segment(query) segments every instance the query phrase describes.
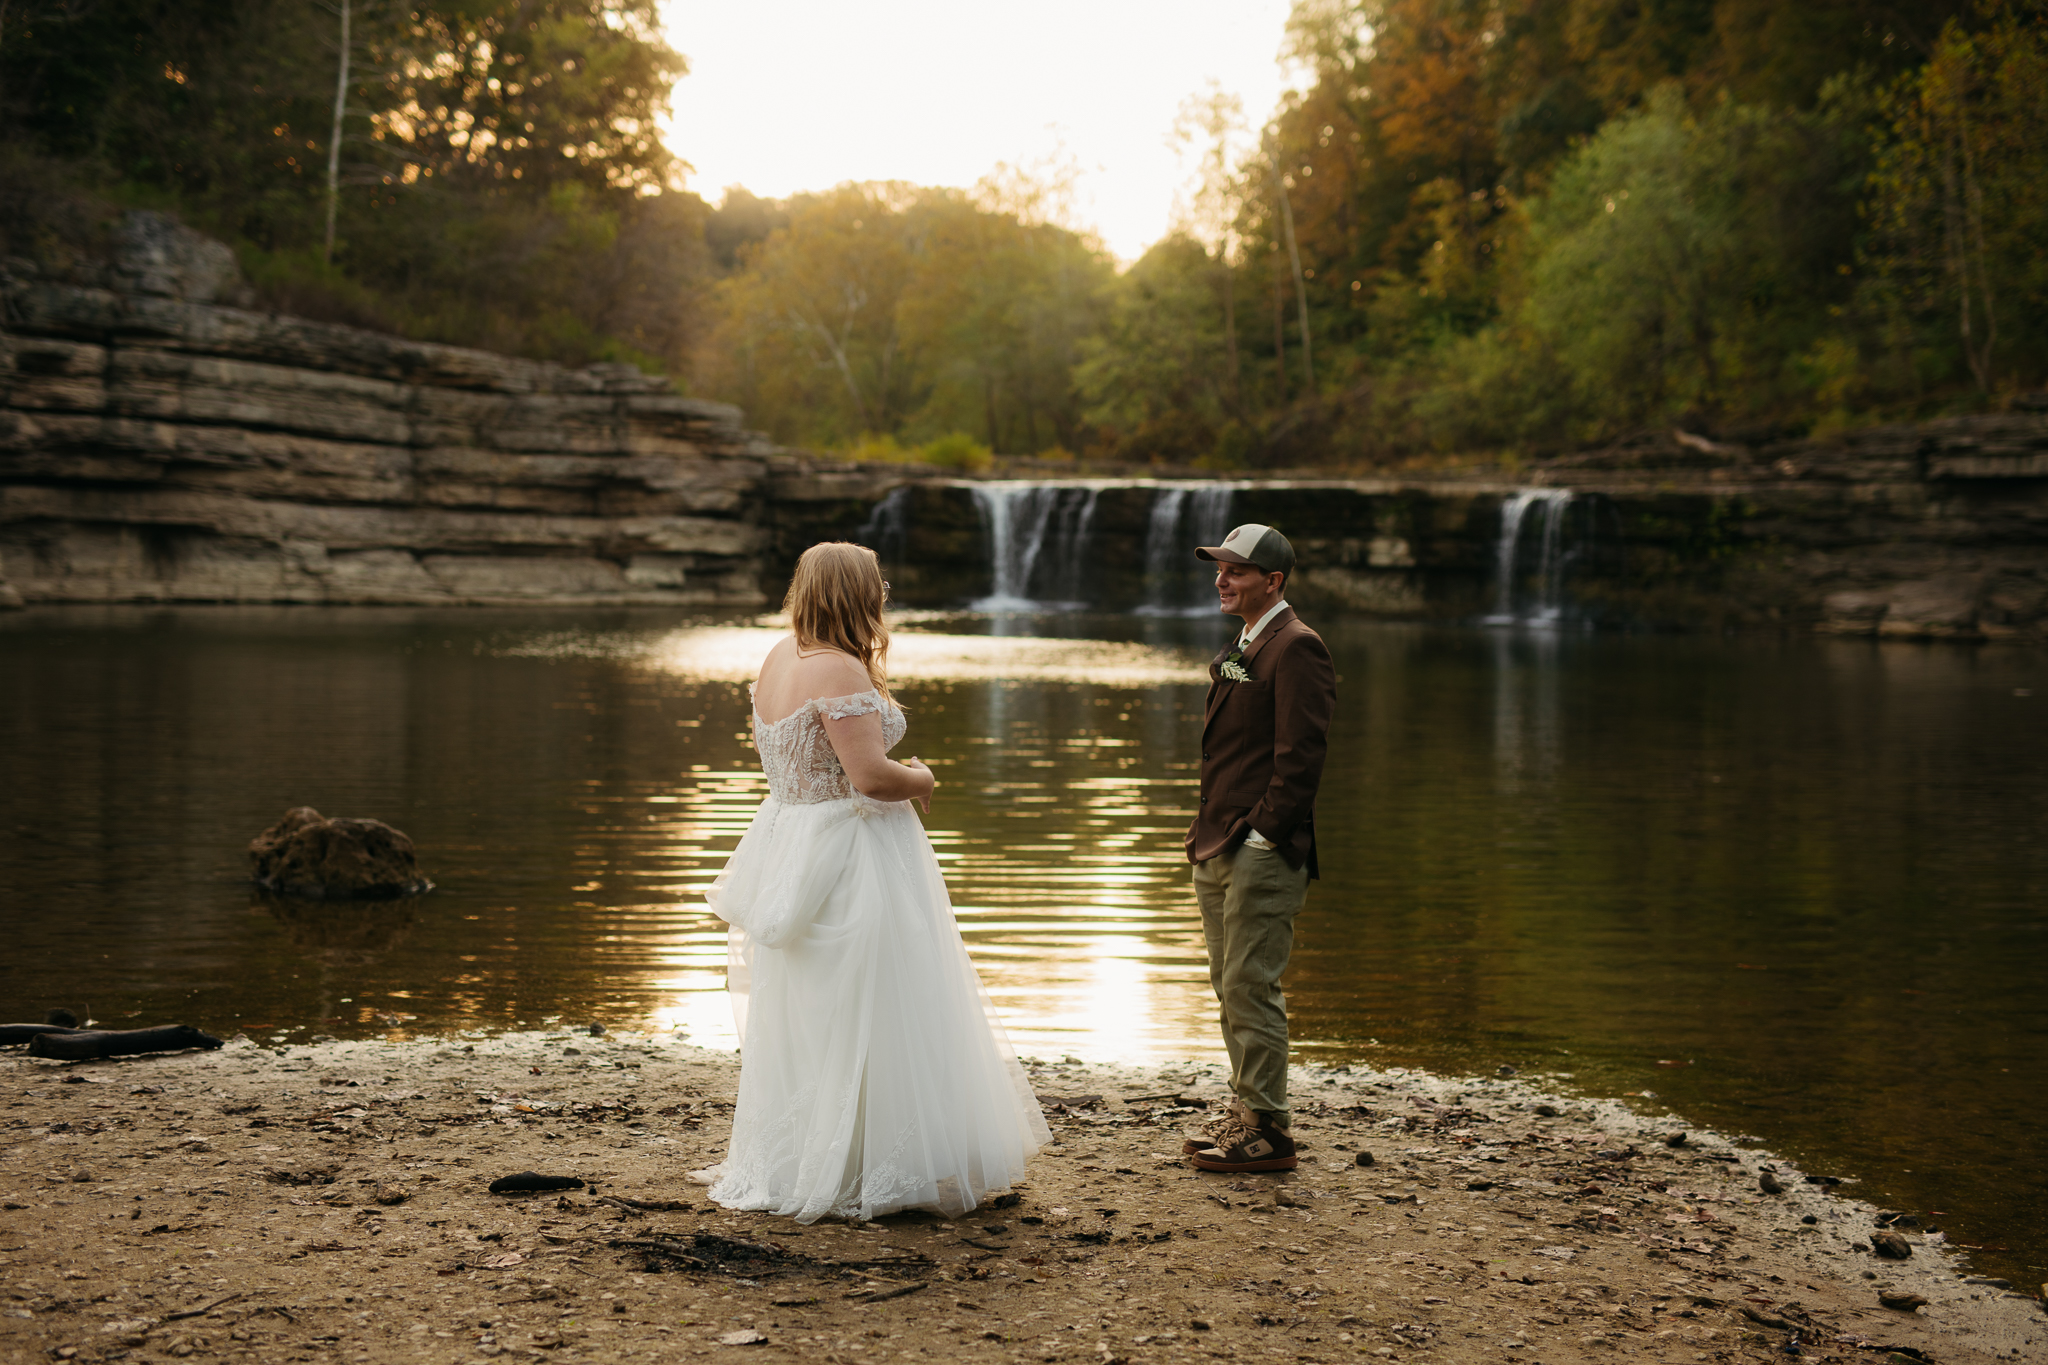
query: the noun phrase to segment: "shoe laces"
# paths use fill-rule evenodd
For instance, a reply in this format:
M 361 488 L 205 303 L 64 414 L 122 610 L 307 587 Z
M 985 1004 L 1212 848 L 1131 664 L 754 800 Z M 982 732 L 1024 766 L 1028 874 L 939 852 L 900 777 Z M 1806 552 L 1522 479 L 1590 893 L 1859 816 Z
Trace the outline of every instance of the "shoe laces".
M 1260 1127 L 1240 1110 L 1234 1109 L 1227 1113 L 1218 1121 L 1210 1135 L 1216 1148 L 1227 1151 L 1234 1147 L 1241 1147 L 1260 1136 Z

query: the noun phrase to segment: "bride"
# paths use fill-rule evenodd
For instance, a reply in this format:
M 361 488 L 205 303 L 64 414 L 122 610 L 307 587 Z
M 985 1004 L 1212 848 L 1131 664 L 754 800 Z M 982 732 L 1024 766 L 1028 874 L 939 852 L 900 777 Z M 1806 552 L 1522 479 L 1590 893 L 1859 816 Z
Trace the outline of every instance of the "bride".
M 934 774 L 914 757 L 900 763 L 886 756 L 907 730 L 885 680 L 884 583 L 873 551 L 850 543 L 816 544 L 800 557 L 785 603 L 793 632 L 765 658 L 754 692 L 753 731 L 770 792 L 706 899 L 729 926 L 728 982 L 742 1047 L 742 1071 L 728 1157 L 705 1174 L 713 1201 L 730 1208 L 774 1212 L 808 1223 L 827 1216 L 867 1219 L 913 1206 L 958 1216 L 1017 1180 L 1050 1132 L 964 948 L 937 861 L 912 804 L 929 810 Z

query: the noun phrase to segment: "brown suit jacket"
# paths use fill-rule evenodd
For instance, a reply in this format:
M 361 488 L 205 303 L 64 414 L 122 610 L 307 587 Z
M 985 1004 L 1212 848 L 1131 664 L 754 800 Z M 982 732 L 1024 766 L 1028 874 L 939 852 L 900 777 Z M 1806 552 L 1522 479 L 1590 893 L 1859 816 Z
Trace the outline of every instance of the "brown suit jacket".
M 1221 664 L 1236 642 L 1234 634 L 1212 661 L 1203 733 L 1199 809 L 1184 841 L 1189 859 L 1198 863 L 1236 846 L 1255 828 L 1278 848 L 1292 867 L 1307 866 L 1311 878 L 1319 876 L 1312 811 L 1327 751 L 1327 733 L 1335 708 L 1335 673 L 1330 653 L 1319 635 L 1301 622 L 1290 607 L 1280 612 L 1253 641 L 1242 662 L 1253 681 L 1235 683 L 1222 677 Z

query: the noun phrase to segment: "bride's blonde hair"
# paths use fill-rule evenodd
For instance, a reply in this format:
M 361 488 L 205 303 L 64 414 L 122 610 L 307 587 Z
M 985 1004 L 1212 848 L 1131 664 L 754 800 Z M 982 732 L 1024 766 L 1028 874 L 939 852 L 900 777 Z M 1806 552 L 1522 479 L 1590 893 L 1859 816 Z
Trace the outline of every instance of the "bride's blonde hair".
M 874 550 L 844 541 L 813 544 L 798 560 L 784 604 L 800 650 L 836 649 L 860 660 L 876 690 L 887 696 L 885 663 L 890 639 L 883 615 L 887 589 Z

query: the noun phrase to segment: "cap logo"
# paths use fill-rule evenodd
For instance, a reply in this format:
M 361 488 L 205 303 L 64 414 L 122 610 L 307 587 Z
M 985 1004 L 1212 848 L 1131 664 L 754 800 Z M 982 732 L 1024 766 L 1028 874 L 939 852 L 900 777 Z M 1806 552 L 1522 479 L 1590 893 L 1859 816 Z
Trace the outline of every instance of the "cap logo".
M 1221 547 L 1235 553 L 1249 557 L 1260 539 L 1269 528 L 1259 524 L 1246 524 L 1234 528 L 1224 540 Z

